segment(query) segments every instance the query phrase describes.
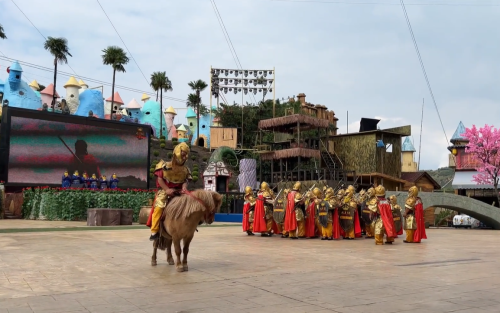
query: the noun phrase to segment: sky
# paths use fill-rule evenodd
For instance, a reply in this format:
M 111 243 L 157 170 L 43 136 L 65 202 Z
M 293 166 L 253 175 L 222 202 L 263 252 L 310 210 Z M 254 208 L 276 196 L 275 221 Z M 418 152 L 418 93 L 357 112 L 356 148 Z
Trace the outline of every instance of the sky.
M 413 145 L 419 150 L 422 107 L 424 103 L 420 169 L 434 169 L 448 165 L 448 142 L 460 121 L 467 127 L 490 125 L 500 126 L 500 27 L 500 0 L 405 0 L 406 8 L 435 99 L 434 104 L 421 68 L 399 0 L 321 0 L 315 1 L 215 0 L 243 69 L 276 69 L 275 93 L 279 99 L 305 93 L 307 102 L 324 105 L 336 113 L 340 133 L 359 131 L 359 120 L 363 117 L 380 119 L 380 129 L 411 124 Z M 116 84 L 150 92 L 149 77 L 153 71 L 166 71 L 174 90 L 167 95 L 180 101 L 164 100 L 164 107 L 173 106 L 177 111 L 176 123 L 185 121 L 185 100 L 190 92 L 187 82 L 199 79 L 210 81 L 210 67 L 236 69 L 235 62 L 222 31 L 210 0 L 142 1 L 140 6 L 135 0 L 99 0 L 135 60 L 126 65 L 126 73 L 117 73 Z M 0 21 L 9 39 L 0 41 L 0 55 L 50 68 L 54 66 L 52 56 L 43 49 L 44 39 L 14 4 L 18 6 L 44 36 L 67 37 L 72 56 L 68 65 L 61 65 L 59 70 L 111 83 L 112 69 L 102 64 L 102 50 L 111 45 L 125 47 L 96 0 L 50 0 L 51 4 L 36 0 L 5 0 L 0 3 Z M 23 66 L 25 78 L 47 85 L 53 81 L 53 72 Z M 140 101 L 141 93 L 117 89 L 125 103 L 134 98 Z M 10 62 L 0 59 L 0 79 L 5 79 Z M 62 86 L 69 77 L 58 75 L 58 93 L 65 95 Z M 241 95 L 226 95 L 228 103 L 241 102 Z M 210 95 L 208 89 L 202 93 L 203 102 L 209 104 Z M 111 96 L 111 87 L 104 86 L 105 98 Z M 245 95 L 244 102 L 253 102 L 253 98 Z M 93 88 L 100 84 L 88 83 Z

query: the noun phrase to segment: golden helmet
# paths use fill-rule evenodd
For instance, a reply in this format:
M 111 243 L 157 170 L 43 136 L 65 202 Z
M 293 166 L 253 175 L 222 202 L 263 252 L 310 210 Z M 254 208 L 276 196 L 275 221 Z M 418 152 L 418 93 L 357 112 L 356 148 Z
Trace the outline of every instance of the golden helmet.
M 190 148 L 189 147 L 185 142 L 178 143 L 175 147 L 173 151 L 173 155 L 175 160 L 177 164 L 182 165 L 186 162 L 187 159 L 190 152 Z M 182 153 L 183 152 L 185 152 L 185 156 L 183 158 Z
M 339 189 L 341 190 L 338 190 L 337 195 L 338 196 L 342 197 L 343 195 L 344 197 L 345 191 L 343 189 Z
M 363 188 L 359 193 L 360 197 L 361 196 L 365 195 L 366 192 Z
M 117 176 L 114 172 L 112 176 L 113 179 L 117 179 Z
M 312 192 L 313 195 L 317 197 L 321 197 L 322 195 L 322 194 L 321 190 L 317 187 L 315 187 Z
M 79 174 L 78 170 L 76 170 L 73 175 L 78 176 L 79 176 Z
M 301 182 L 297 181 L 293 186 L 293 190 L 297 190 L 296 191 L 301 189 Z
M 413 197 L 417 197 L 418 195 L 418 188 L 415 186 L 414 186 L 410 188 L 408 192 L 408 196 Z
M 378 185 L 375 189 L 375 195 L 378 196 L 385 196 L 385 187 L 382 185 Z
M 367 192 L 366 192 L 369 197 L 372 197 L 375 193 L 375 189 L 372 187 L 368 189 Z
M 253 190 L 252 189 L 250 186 L 246 186 L 245 189 L 245 195 L 247 195 L 251 194 Z
M 329 187 L 325 190 L 325 195 L 333 196 L 334 195 L 334 191 L 333 188 Z
M 390 202 L 393 204 L 397 204 L 397 197 L 395 195 L 391 195 L 389 198 Z
M 64 177 L 65 175 L 66 177 L 70 175 L 69 174 L 68 171 L 65 171 L 64 173 Z
M 353 185 L 349 185 L 347 189 L 349 191 L 352 193 L 355 193 L 355 189 Z
M 97 178 L 95 173 L 93 173 L 92 176 L 93 179 L 96 179 Z
M 269 186 L 267 182 L 262 182 L 261 185 L 261 190 L 265 190 L 269 189 Z

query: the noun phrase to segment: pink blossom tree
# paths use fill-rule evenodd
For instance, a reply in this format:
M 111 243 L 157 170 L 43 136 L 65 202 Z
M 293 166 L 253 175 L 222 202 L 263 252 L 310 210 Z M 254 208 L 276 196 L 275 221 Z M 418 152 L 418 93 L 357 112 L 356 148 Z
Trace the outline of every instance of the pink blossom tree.
M 469 142 L 466 148 L 466 152 L 470 153 L 479 166 L 476 170 L 478 171 L 478 174 L 473 176 L 473 180 L 478 184 L 484 184 L 493 185 L 498 204 L 500 207 L 500 196 L 498 188 L 500 177 L 500 129 L 495 128 L 486 124 L 483 128 L 477 129 L 475 125 L 470 129 L 466 127 L 466 131 L 463 135 Z

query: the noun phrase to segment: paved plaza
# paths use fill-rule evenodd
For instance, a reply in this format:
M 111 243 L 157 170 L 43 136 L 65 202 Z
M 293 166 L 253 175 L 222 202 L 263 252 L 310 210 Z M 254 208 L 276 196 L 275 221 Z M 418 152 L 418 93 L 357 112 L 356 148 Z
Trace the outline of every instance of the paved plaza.
M 150 266 L 151 247 L 148 228 L 108 230 L 86 230 L 82 223 L 0 220 L 0 313 L 29 312 L 129 312 L 235 312 L 270 313 L 287 312 L 389 313 L 393 312 L 416 313 L 446 312 L 469 313 L 500 312 L 500 232 L 487 230 L 431 229 L 427 231 L 429 239 L 420 244 L 403 244 L 401 237 L 394 245 L 375 246 L 373 240 L 360 239 L 353 241 L 294 240 L 243 235 L 240 227 L 220 225 L 199 228 L 192 243 L 189 258 L 189 272 L 177 273 L 175 267 L 167 265 L 164 254 L 160 254 L 157 267 Z M 48 228 L 74 227 L 52 232 Z M 38 228 L 37 232 L 25 232 L 24 228 Z

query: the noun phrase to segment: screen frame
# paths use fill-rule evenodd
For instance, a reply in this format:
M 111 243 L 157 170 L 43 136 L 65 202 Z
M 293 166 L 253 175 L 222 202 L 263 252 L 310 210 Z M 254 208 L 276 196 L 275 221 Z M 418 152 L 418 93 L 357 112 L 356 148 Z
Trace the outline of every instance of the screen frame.
M 14 117 L 28 118 L 38 120 L 60 122 L 65 123 L 91 126 L 129 131 L 133 128 L 136 130 L 138 127 L 142 127 L 148 135 L 146 136 L 148 141 L 147 158 L 147 167 L 143 170 L 147 173 L 146 178 L 146 189 L 149 189 L 150 181 L 149 169 L 151 165 L 150 157 L 152 129 L 150 125 L 101 119 L 93 117 L 85 117 L 73 115 L 64 115 L 60 113 L 48 112 L 5 106 L 2 107 L 2 117 L 0 127 L 1 131 L 0 136 L 0 181 L 4 181 L 6 187 L 35 187 L 39 186 L 60 187 L 60 184 L 44 184 L 22 183 L 8 183 L 8 176 L 10 149 L 11 118 Z

